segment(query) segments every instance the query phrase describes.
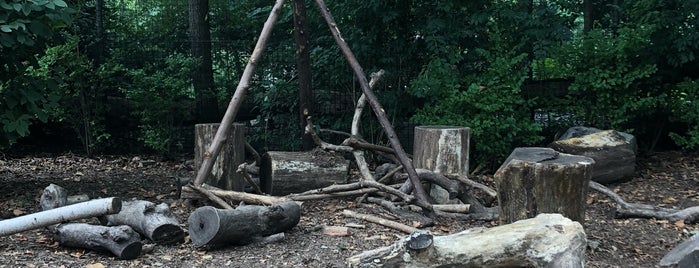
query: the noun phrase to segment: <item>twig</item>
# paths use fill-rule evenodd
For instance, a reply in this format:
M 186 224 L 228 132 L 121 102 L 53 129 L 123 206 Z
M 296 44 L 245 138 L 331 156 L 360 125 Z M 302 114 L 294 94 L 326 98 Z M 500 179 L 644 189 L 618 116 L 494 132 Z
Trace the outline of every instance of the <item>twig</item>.
M 461 175 L 455 176 L 447 175 L 447 177 L 455 179 L 474 188 L 480 189 L 490 196 L 493 197 L 497 197 L 497 192 L 487 186 L 477 182 L 469 179 L 465 176 Z
M 261 157 L 260 155 L 249 142 L 246 141 L 245 144 L 245 149 L 252 155 L 255 162 L 256 163 L 261 163 Z
M 224 190 L 204 184 L 200 187 L 205 189 L 211 193 L 219 197 L 231 200 L 242 201 L 249 204 L 261 204 L 270 205 L 285 202 L 290 200 L 289 198 L 281 197 L 277 197 L 262 195 L 253 194 L 241 192 Z M 183 187 L 183 193 L 200 192 L 195 190 L 191 185 Z
M 377 181 L 380 183 L 381 183 L 385 182 L 388 178 L 392 177 L 392 176 L 403 168 L 402 165 L 395 168 L 389 172 L 384 175 L 384 176 Z M 365 194 L 357 200 L 357 203 L 363 203 L 366 198 L 367 198 L 368 194 Z
M 378 224 L 388 227 L 410 234 L 414 232 L 419 231 L 419 229 L 403 224 L 385 219 L 376 216 L 358 213 L 350 210 L 343 210 L 343 216 L 351 217 L 359 219 Z
M 259 186 L 253 180 L 249 173 L 247 168 L 248 164 L 247 163 L 243 163 L 238 166 L 237 172 L 242 174 L 244 178 L 257 194 L 263 194 L 263 193 Z
M 425 227 L 434 226 L 434 220 L 412 211 L 402 209 L 397 206 L 392 202 L 384 199 L 379 198 L 369 197 L 366 201 L 382 206 L 390 212 L 398 215 L 412 222 L 420 224 L 418 226 L 414 224 L 413 225 L 420 228 Z

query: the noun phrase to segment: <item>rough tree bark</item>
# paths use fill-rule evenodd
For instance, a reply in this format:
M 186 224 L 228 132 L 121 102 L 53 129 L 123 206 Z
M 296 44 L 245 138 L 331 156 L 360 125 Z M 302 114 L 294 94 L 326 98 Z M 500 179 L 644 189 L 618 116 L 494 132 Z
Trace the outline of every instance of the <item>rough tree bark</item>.
M 328 186 L 334 184 L 341 184 L 347 182 L 349 166 L 349 161 L 330 152 L 325 152 L 321 150 L 301 152 L 267 152 L 262 158 L 260 169 L 260 177 L 261 187 L 264 192 L 276 195 L 280 195 L 292 193 L 297 193 L 312 189 Z
M 198 186 L 202 184 L 210 172 L 214 161 L 220 152 L 225 138 L 236 115 L 239 110 L 245 95 L 249 87 L 249 84 L 256 65 L 260 58 L 265 48 L 267 40 L 271 34 L 275 22 L 278 17 L 285 0 L 277 0 L 267 20 L 264 25 L 259 38 L 250 58 L 242 75 L 240 81 L 232 98 L 228 106 L 223 118 L 210 147 L 204 155 L 204 158 L 193 183 Z
M 294 15 L 294 37 L 296 45 L 296 56 L 298 76 L 299 116 L 299 125 L 302 141 L 303 150 L 311 150 L 314 146 L 314 142 L 310 135 L 306 134 L 304 130 L 306 123 L 306 117 L 312 115 L 315 103 L 312 86 L 312 71 L 310 61 L 310 50 L 309 46 L 308 29 L 306 21 L 306 8 L 304 0 L 292 0 Z
M 531 147 L 533 148 L 516 148 L 496 172 L 494 177 L 498 193 L 500 223 L 505 224 L 533 217 L 540 213 L 559 213 L 575 221 L 584 222 L 588 184 L 591 180 L 593 160 L 587 157 L 559 153 L 549 148 Z
M 227 245 L 244 245 L 253 242 L 256 237 L 262 237 L 271 235 L 286 231 L 297 225 L 300 219 L 301 211 L 301 207 L 295 202 L 291 201 L 273 205 L 268 207 L 251 205 L 241 206 L 235 209 L 218 209 L 208 206 L 199 208 L 192 213 L 188 219 L 189 227 L 189 232 L 192 243 L 197 247 L 205 246 L 212 247 L 217 247 Z
M 442 126 L 419 126 L 414 129 L 413 162 L 416 169 L 426 169 L 441 175 L 448 176 L 468 176 L 469 168 L 469 149 L 470 129 L 466 127 Z M 431 185 L 430 194 L 436 203 L 444 204 L 449 202 L 449 193 L 443 188 L 437 185 Z
M 164 203 L 157 205 L 149 201 L 137 200 L 125 201 L 121 210 L 118 214 L 105 216 L 106 224 L 111 225 L 127 225 L 131 227 L 139 233 L 158 244 L 169 244 L 181 242 L 184 237 L 184 233 L 177 218 L 170 210 L 168 205 Z
M 223 189 L 229 190 L 242 191 L 244 187 L 243 175 L 237 172 L 238 166 L 245 161 L 245 125 L 238 123 L 234 123 L 228 133 L 226 137 L 219 156 L 215 161 L 210 174 L 204 183 Z M 205 157 L 206 151 L 210 145 L 220 124 L 215 123 L 211 124 L 195 124 L 195 169 L 199 169 Z
M 188 0 L 189 20 L 189 34 L 192 56 L 202 61 L 196 67 L 193 73 L 193 82 L 195 94 L 196 110 L 196 114 L 198 122 L 203 123 L 209 123 L 218 121 L 218 106 L 214 91 L 213 68 L 212 64 L 210 27 L 208 18 L 209 14 L 209 0 Z
M 55 240 L 59 242 L 62 246 L 84 248 L 101 251 L 109 251 L 119 258 L 128 260 L 137 258 L 140 254 L 142 249 L 141 236 L 130 227 L 125 225 L 109 227 L 82 223 L 68 223 L 59 225 L 50 228 L 54 234 Z

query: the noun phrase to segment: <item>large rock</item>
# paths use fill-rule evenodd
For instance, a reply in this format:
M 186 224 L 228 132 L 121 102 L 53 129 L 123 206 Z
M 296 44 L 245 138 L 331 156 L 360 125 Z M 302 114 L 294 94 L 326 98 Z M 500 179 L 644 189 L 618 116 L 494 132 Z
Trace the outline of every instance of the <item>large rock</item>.
M 594 132 L 598 129 L 577 127 L 569 129 L 562 137 L 567 139 L 560 139 L 550 144 L 549 147 L 561 152 L 569 154 L 580 155 L 589 157 L 595 160 L 593 168 L 592 180 L 604 184 L 620 181 L 628 178 L 634 175 L 635 171 L 636 153 L 636 140 L 634 136 L 626 133 L 609 130 Z
M 682 268 L 689 267 L 699 267 L 699 234 L 696 234 L 690 238 L 677 246 L 664 256 L 660 261 L 659 265 L 662 267 L 678 267 Z
M 558 214 L 541 214 L 537 217 L 491 228 L 476 228 L 450 235 L 433 237 L 427 234 L 416 233 L 397 242 L 390 246 L 373 250 L 348 258 L 349 267 L 568 267 L 572 268 L 584 266 L 584 256 L 587 240 L 582 225 Z

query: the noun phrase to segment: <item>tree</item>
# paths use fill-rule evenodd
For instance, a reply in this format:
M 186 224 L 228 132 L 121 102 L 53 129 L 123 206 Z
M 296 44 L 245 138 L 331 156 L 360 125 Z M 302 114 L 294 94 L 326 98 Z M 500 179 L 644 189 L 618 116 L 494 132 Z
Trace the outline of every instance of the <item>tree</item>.
M 209 21 L 209 4 L 208 0 L 189 0 L 189 30 L 192 53 L 192 55 L 200 61 L 193 73 L 193 80 L 195 95 L 197 121 L 201 123 L 220 122 L 214 84 L 211 49 L 211 37 Z
M 296 52 L 298 80 L 299 112 L 299 127 L 302 138 L 302 146 L 304 150 L 309 150 L 314 147 L 314 143 L 311 137 L 303 131 L 306 124 L 306 117 L 312 115 L 314 104 L 314 99 L 312 85 L 312 77 L 310 59 L 310 52 L 308 36 L 308 28 L 306 24 L 306 9 L 304 0 L 293 0 L 294 20 L 294 37 L 296 45 Z

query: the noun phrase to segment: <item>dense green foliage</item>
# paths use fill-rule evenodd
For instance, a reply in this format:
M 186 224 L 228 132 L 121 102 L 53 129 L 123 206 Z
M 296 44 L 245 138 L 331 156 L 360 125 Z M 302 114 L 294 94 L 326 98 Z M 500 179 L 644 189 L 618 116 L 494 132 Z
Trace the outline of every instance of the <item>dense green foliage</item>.
M 691 150 L 699 145 L 699 34 L 698 1 L 670 0 L 619 1 L 619 5 L 596 5 L 585 11 L 581 1 L 367 1 L 344 0 L 327 3 L 343 35 L 367 74 L 383 68 L 387 73 L 374 89 L 402 139 L 411 132 L 410 126 L 418 124 L 471 126 L 473 160 L 495 166 L 516 146 L 544 145 L 560 130 L 576 125 L 618 129 L 636 134 L 642 149 L 653 150 L 660 142 Z M 190 57 L 186 2 L 166 0 L 106 2 L 104 7 L 95 7 L 96 1 L 31 0 L 0 0 L 0 146 L 5 147 L 29 134 L 32 126 L 40 130 L 57 125 L 72 129 L 85 154 L 145 149 L 165 156 L 190 151 L 195 119 L 194 109 L 197 97 L 191 81 L 199 61 Z M 252 81 L 250 91 L 237 119 L 244 121 L 254 119 L 247 137 L 259 149 L 291 150 L 300 148 L 298 111 L 293 14 L 287 5 L 281 15 Z M 220 107 L 226 107 L 272 5 L 259 1 L 209 1 L 215 91 Z M 353 106 L 362 91 L 311 0 L 307 2 L 311 62 L 316 103 L 314 117 L 319 127 L 345 131 L 350 127 Z M 366 111 L 361 135 L 371 142 L 385 144 L 387 139 L 372 114 Z M 584 12 L 592 12 L 592 29 L 583 32 Z M 546 81 L 565 81 L 566 88 L 551 88 Z M 534 84 L 542 85 L 535 94 L 531 89 Z M 94 30 L 101 24 L 104 32 Z M 552 92 L 564 91 L 564 97 Z

